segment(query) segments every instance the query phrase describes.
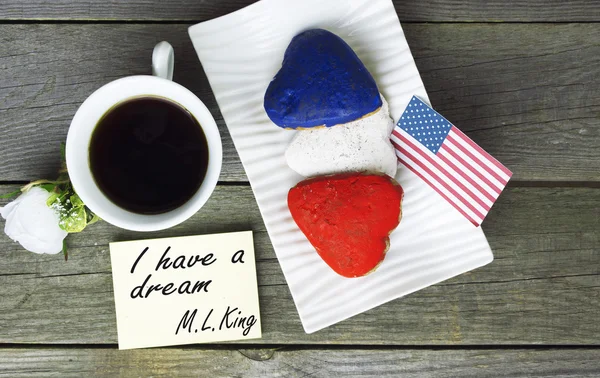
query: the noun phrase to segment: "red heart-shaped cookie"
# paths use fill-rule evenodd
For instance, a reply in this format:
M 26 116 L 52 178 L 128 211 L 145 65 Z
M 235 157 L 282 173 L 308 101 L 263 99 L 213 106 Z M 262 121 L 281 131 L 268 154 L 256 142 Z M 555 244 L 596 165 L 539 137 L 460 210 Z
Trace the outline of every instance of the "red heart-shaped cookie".
M 349 173 L 314 178 L 302 181 L 288 192 L 288 204 L 292 217 L 325 262 L 336 272 L 345 277 L 357 277 L 365 275 L 376 268 L 383 259 L 389 246 L 389 235 L 399 223 L 401 216 L 401 203 L 404 189 L 394 180 L 386 175 L 362 173 Z

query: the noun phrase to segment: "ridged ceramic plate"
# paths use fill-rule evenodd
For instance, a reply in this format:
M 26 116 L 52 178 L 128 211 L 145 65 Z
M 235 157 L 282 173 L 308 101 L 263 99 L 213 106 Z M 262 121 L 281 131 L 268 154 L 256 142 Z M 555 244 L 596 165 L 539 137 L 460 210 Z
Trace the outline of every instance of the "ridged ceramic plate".
M 347 279 L 337 275 L 321 259 L 291 218 L 286 199 L 289 189 L 304 178 L 289 169 L 285 161 L 284 152 L 294 132 L 280 129 L 270 121 L 263 108 L 263 97 L 268 84 L 280 67 L 284 52 L 293 36 L 306 29 L 324 28 L 340 36 L 354 49 L 376 80 L 379 88 L 389 103 L 392 116 L 396 122 L 413 95 L 428 98 L 391 0 L 262 0 L 234 13 L 190 27 L 189 33 L 248 176 L 270 237 L 306 332 L 311 333 L 392 300 L 491 262 L 493 257 L 482 230 L 475 227 L 409 170 L 400 165 L 396 178 L 405 190 L 402 222 L 391 236 L 391 247 L 385 259 L 376 271 L 362 278 Z

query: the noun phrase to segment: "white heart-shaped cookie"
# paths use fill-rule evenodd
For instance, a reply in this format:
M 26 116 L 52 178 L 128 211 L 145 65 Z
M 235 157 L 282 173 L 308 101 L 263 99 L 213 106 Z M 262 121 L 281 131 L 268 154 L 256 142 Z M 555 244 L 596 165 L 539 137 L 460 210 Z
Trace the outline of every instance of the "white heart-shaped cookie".
M 382 172 L 394 178 L 397 168 L 397 159 L 394 148 L 391 143 L 390 136 L 394 126 L 393 120 L 390 118 L 388 105 L 382 95 L 383 104 L 381 108 L 373 114 L 355 121 L 326 128 L 316 128 L 298 131 L 292 140 L 285 153 L 287 164 L 295 171 L 301 175 L 308 177 L 337 173 L 360 171 Z

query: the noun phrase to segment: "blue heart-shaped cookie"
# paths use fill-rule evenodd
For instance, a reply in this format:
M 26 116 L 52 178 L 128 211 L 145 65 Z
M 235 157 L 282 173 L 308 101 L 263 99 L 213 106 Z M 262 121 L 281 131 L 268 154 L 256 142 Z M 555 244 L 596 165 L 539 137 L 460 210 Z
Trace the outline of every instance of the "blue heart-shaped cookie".
M 312 29 L 295 36 L 286 50 L 281 68 L 268 87 L 264 100 L 264 107 L 269 117 L 274 123 L 283 128 L 308 128 L 320 126 L 328 127 L 353 121 L 377 110 L 382 104 L 377 86 L 373 78 L 349 45 L 336 35 L 323 29 Z

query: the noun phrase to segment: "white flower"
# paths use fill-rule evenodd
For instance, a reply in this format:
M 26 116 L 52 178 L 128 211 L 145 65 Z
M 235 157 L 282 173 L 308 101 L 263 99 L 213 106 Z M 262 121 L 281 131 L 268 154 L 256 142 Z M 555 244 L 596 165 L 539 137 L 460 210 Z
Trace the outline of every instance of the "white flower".
M 26 249 L 32 252 L 43 254 L 55 254 L 61 251 L 63 246 L 63 241 L 68 233 L 59 227 L 59 215 L 52 209 L 47 206 L 46 202 L 50 195 L 48 191 L 38 187 L 33 187 L 13 201 L 4 207 L 0 207 L 0 215 L 6 219 L 5 229 L 4 230 L 7 236 L 19 243 Z

